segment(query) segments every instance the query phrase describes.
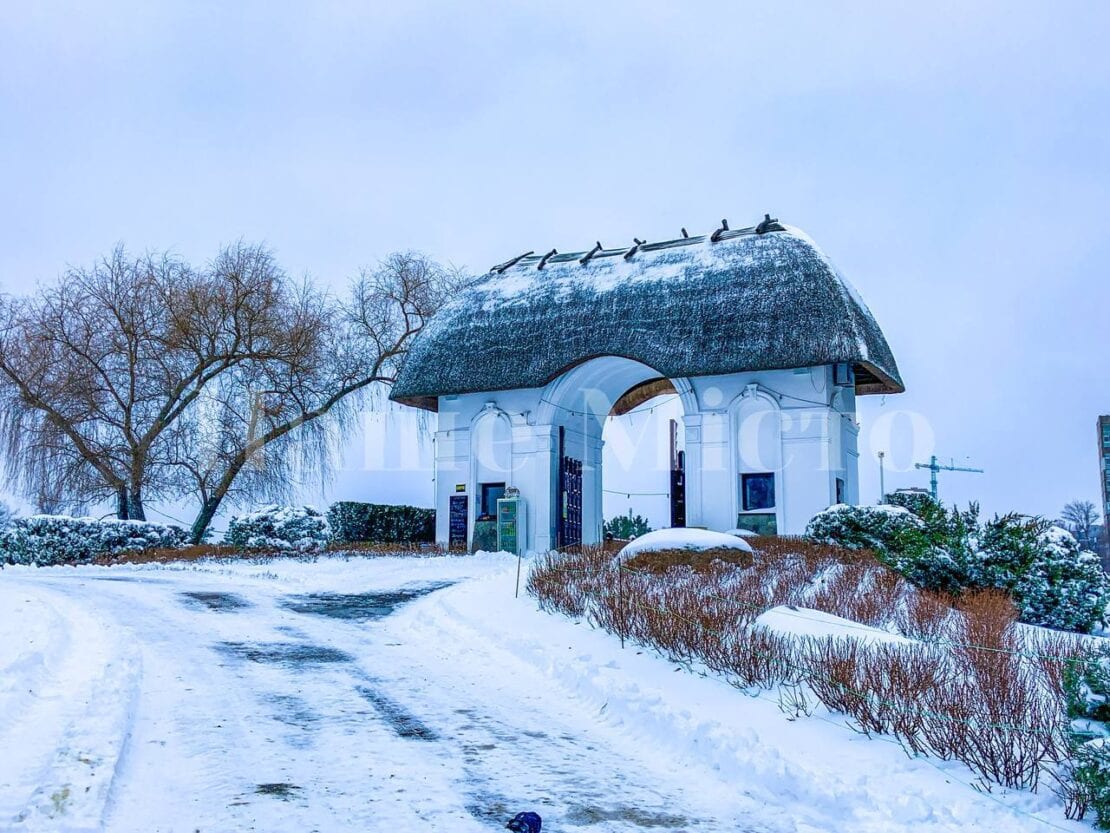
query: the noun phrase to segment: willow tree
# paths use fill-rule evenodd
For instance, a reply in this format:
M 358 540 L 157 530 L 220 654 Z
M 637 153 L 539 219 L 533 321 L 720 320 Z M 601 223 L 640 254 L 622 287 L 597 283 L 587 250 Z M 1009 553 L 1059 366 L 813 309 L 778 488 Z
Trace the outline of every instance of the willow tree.
M 326 475 L 335 447 L 369 396 L 392 384 L 410 344 L 439 306 L 468 279 L 463 273 L 446 269 L 416 253 L 397 253 L 372 270 L 364 270 L 352 284 L 346 297 L 335 299 L 305 291 L 288 317 L 289 337 L 297 344 L 296 361 L 278 360 L 248 363 L 221 377 L 178 440 L 179 463 L 201 505 L 191 530 L 194 541 L 201 541 L 216 512 L 226 500 L 285 499 L 308 472 Z
M 329 435 L 319 418 L 332 413 L 340 424 L 349 418 L 354 401 L 348 397 L 391 379 L 409 343 L 454 284 L 452 275 L 419 255 L 397 255 L 355 281 L 350 298 L 338 299 L 310 284 L 289 281 L 266 248 L 239 243 L 225 248 L 201 269 L 167 254 L 131 257 L 120 247 L 89 269 L 70 269 L 58 283 L 24 298 L 6 298 L 0 306 L 0 427 L 9 486 L 43 505 L 59 509 L 114 500 L 119 518 L 146 519 L 145 501 L 197 496 L 200 505 L 192 532 L 199 541 L 222 502 L 282 491 L 292 470 L 327 464 Z

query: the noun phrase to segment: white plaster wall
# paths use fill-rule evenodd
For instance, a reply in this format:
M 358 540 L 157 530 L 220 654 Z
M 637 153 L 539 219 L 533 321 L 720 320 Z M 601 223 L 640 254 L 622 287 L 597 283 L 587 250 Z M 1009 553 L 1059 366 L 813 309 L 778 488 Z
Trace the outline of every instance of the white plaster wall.
M 740 509 L 739 473 L 769 471 L 776 473 L 776 516 L 780 534 L 801 534 L 810 518 L 834 502 L 836 477 L 844 477 L 847 500 L 858 501 L 858 483 L 854 397 L 850 390 L 832 385 L 832 369 L 828 366 L 794 370 L 781 370 L 691 378 L 699 414 L 686 416 L 687 488 L 688 524 L 722 530 L 735 527 Z M 700 473 L 694 461 L 701 459 Z
M 743 471 L 773 471 L 776 475 L 776 514 L 780 534 L 800 534 L 811 517 L 834 502 L 836 477 L 845 479 L 845 497 L 851 502 L 858 501 L 858 459 L 854 396 L 850 389 L 834 387 L 830 367 L 679 379 L 686 413 L 683 419 L 687 474 L 687 524 L 721 530 L 735 527 L 740 504 L 738 474 Z M 567 454 L 583 461 L 583 541 L 600 541 L 602 532 L 602 417 L 551 404 L 556 401 L 571 402 L 575 384 L 558 385 L 558 380 L 545 388 L 494 392 L 441 397 L 436 445 L 437 540 L 445 544 L 448 538 L 448 506 L 457 484 L 463 484 L 469 499 L 471 533 L 476 512 L 477 483 L 503 480 L 522 491 L 528 517 L 528 549 L 542 551 L 554 546 L 559 428 L 563 427 Z M 602 391 L 595 408 L 601 413 L 639 378 L 635 363 L 606 357 L 575 369 L 582 379 Z M 477 460 L 473 450 L 476 434 L 483 434 L 483 415 L 495 415 L 512 429 L 495 432 L 500 448 L 487 459 Z M 490 461 L 509 461 L 503 477 L 492 468 Z M 595 406 L 587 404 L 573 406 L 587 411 Z M 755 418 L 756 428 L 746 421 Z
M 468 529 L 471 536 L 477 512 L 478 482 L 502 482 L 520 489 L 525 498 L 529 537 L 544 540 L 543 530 L 537 527 L 537 498 L 540 512 L 550 513 L 549 506 L 543 505 L 549 449 L 546 433 L 528 422 L 539 401 L 538 390 L 514 390 L 440 398 L 438 425 L 436 436 L 436 541 L 446 545 L 449 535 L 449 502 L 452 495 L 459 494 L 456 485 L 462 485 L 468 498 Z M 510 427 L 508 449 L 501 428 L 491 433 L 499 438 L 501 447 L 494 453 L 487 455 L 474 454 L 474 437 L 486 433 L 482 427 L 489 418 L 507 421 Z

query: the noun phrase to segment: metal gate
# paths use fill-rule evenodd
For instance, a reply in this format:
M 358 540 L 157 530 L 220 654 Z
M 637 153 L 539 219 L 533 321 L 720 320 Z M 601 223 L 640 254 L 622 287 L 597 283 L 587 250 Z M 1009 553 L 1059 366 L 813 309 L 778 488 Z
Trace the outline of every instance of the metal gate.
M 582 545 L 582 462 L 571 457 L 563 455 L 560 457 L 559 476 L 559 511 L 557 521 L 557 547 L 561 549 Z

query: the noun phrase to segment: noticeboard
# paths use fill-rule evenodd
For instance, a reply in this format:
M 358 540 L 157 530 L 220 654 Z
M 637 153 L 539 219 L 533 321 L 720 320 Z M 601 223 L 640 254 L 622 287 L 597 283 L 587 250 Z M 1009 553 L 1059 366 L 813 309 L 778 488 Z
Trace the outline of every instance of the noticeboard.
M 468 542 L 468 495 L 451 495 L 449 505 L 449 549 L 466 549 Z

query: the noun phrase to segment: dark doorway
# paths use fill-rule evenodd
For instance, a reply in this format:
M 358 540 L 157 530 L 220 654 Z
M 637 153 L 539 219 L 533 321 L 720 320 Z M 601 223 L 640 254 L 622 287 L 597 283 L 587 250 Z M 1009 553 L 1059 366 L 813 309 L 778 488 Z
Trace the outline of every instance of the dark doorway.
M 685 452 L 677 449 L 677 424 L 676 420 L 671 420 L 671 460 L 670 483 L 670 516 L 672 528 L 686 527 Z

